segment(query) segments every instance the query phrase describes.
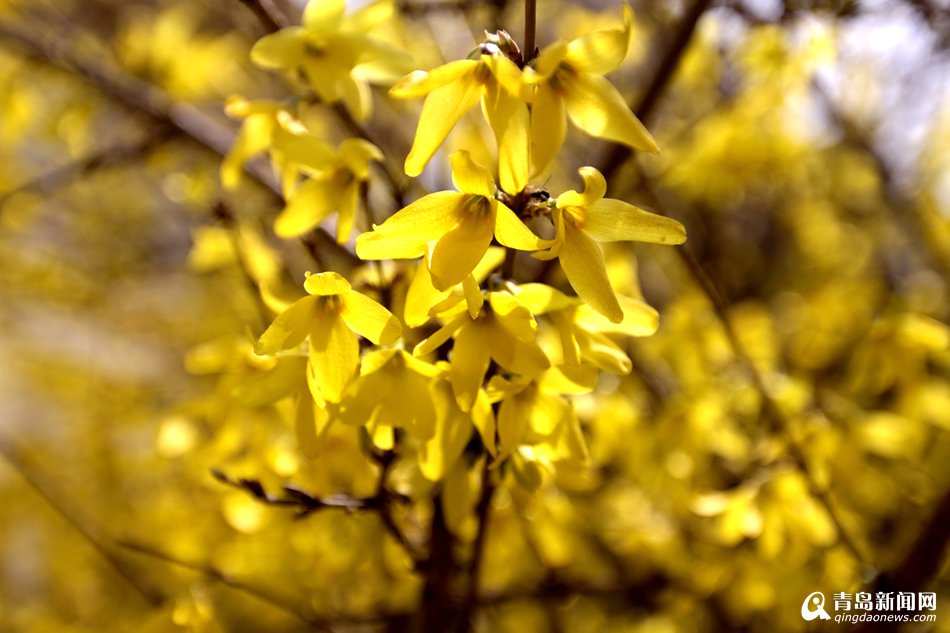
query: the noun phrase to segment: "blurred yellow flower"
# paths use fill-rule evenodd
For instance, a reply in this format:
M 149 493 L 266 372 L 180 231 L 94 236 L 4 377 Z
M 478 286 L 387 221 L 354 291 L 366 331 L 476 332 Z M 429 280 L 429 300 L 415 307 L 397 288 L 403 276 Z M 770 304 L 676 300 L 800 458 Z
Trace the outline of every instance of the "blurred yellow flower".
M 363 121 L 372 111 L 370 83 L 390 83 L 406 72 L 410 66 L 411 59 L 406 51 L 366 34 L 371 29 L 395 16 L 393 3 L 383 2 L 369 5 L 349 16 L 345 16 L 346 0 L 311 0 L 304 10 L 302 26 L 289 27 L 260 39 L 251 50 L 251 60 L 264 69 L 302 70 L 312 90 L 326 103 L 341 101 L 355 118 Z
M 335 152 L 331 150 L 323 168 L 289 194 L 287 206 L 276 219 L 274 227 L 276 234 L 282 237 L 296 237 L 309 232 L 334 211 L 338 212 L 336 235 L 338 243 L 346 242 L 353 228 L 357 211 L 360 207 L 360 188 L 368 181 L 370 161 L 383 159 L 383 155 L 376 146 L 362 139 L 351 138 L 343 141 Z

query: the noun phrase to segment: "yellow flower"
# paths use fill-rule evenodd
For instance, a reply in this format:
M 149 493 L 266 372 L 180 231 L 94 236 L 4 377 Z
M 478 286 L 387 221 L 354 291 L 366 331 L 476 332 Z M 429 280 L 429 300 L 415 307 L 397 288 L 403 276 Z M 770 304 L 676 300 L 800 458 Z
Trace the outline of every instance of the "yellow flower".
M 336 152 L 325 163 L 322 170 L 315 173 L 288 196 L 287 206 L 276 219 L 274 228 L 277 235 L 286 238 L 300 236 L 312 230 L 334 211 L 338 212 L 336 236 L 338 242 L 343 243 L 349 238 L 360 203 L 360 189 L 369 177 L 369 161 L 382 160 L 383 155 L 376 146 L 362 139 L 351 138 L 343 141 Z
M 561 347 L 564 366 L 560 367 L 566 379 L 578 383 L 586 382 L 586 368 L 592 367 L 618 374 L 627 374 L 632 370 L 631 363 L 621 347 L 615 344 L 608 335 L 612 334 L 641 337 L 654 335 L 659 325 L 659 316 L 655 309 L 639 299 L 623 296 L 617 297 L 624 317 L 619 323 L 612 322 L 576 298 L 570 297 L 547 285 L 535 283 L 518 285 L 518 301 L 527 307 L 535 317 L 544 315 L 552 324 L 557 332 Z
M 607 275 L 603 252 L 598 242 L 629 240 L 665 244 L 680 244 L 686 240 L 685 229 L 679 222 L 638 208 L 620 200 L 604 198 L 607 183 L 601 173 L 593 167 L 582 167 L 579 172 L 585 184 L 584 192 L 568 191 L 558 196 L 553 214 L 557 235 L 550 249 L 533 256 L 543 259 L 557 257 L 570 283 L 580 298 L 615 324 L 624 321 L 624 313 L 610 285 Z
M 251 50 L 251 60 L 261 68 L 286 70 L 301 69 L 315 93 L 326 103 L 341 101 L 356 119 L 364 120 L 372 111 L 370 83 L 390 83 L 406 72 L 411 60 L 405 51 L 366 34 L 368 30 L 394 17 L 393 3 L 385 2 L 369 5 L 350 16 L 345 16 L 346 0 L 311 0 L 304 10 L 302 26 L 289 27 L 260 39 Z
M 506 370 L 529 377 L 538 375 L 550 366 L 548 359 L 536 341 L 537 323 L 529 311 L 507 292 L 489 292 L 487 301 L 474 319 L 465 308 L 445 315 L 450 319 L 445 325 L 415 347 L 413 355 L 422 356 L 433 352 L 451 338 L 455 340 L 450 361 L 449 379 L 459 406 L 465 411 L 472 410 L 491 360 Z
M 498 438 L 500 451 L 496 460 L 501 460 L 512 454 L 521 444 L 539 445 L 547 443 L 554 452 L 561 448 L 562 437 L 570 438 L 569 447 L 574 449 L 564 456 L 581 463 L 587 460 L 588 452 L 571 401 L 564 397 L 565 392 L 558 387 L 558 381 L 547 381 L 544 375 L 538 379 L 517 378 L 510 380 L 500 376 L 493 376 L 486 389 L 488 400 L 493 403 L 500 403 L 497 420 Z
M 438 367 L 422 361 L 399 349 L 382 349 L 366 354 L 361 364 L 361 374 L 342 402 L 341 416 L 344 421 L 356 425 L 368 425 L 372 431 L 379 425 L 406 429 L 412 436 L 421 441 L 430 440 L 436 433 L 436 410 L 430 390 L 434 379 L 440 374 Z
M 592 136 L 624 144 L 636 149 L 656 153 L 658 148 L 652 136 L 630 110 L 616 88 L 602 76 L 618 67 L 627 54 L 632 17 L 631 8 L 624 3 L 624 24 L 622 28 L 602 29 L 570 42 L 558 41 L 545 48 L 524 72 L 524 83 L 537 86 L 531 98 L 531 151 L 536 173 L 543 173 L 549 168 L 565 139 L 567 116 L 580 129 Z
M 309 295 L 297 301 L 280 314 L 260 337 L 254 351 L 263 355 L 296 348 L 309 336 L 309 351 L 307 378 L 313 398 L 322 406 L 325 401 L 339 402 L 347 385 L 356 373 L 359 362 L 359 344 L 355 332 L 376 344 L 392 344 L 402 335 L 399 321 L 385 308 L 365 295 L 351 289 L 350 284 L 340 275 L 334 272 L 307 275 L 304 286 Z
M 490 172 L 472 160 L 467 151 L 461 150 L 451 156 L 453 181 L 459 191 L 442 191 L 427 195 L 401 210 L 370 232 L 358 237 L 356 244 L 357 255 L 365 260 L 412 258 L 426 255 L 429 242 L 434 241 L 429 269 L 434 287 L 442 292 L 463 281 L 483 258 L 494 236 L 502 245 L 521 250 L 537 250 L 549 245 L 530 231 L 507 206 L 495 198 L 496 186 Z
M 469 59 L 450 62 L 431 71 L 415 71 L 398 82 L 390 91 L 393 96 L 403 98 L 426 96 L 412 147 L 405 161 L 405 173 L 413 177 L 418 176 L 461 117 L 481 100 L 484 114 L 494 132 L 499 150 L 499 178 L 502 189 L 512 194 L 520 192 L 526 185 L 530 174 L 529 141 L 529 116 L 526 103 L 520 98 L 522 83 L 520 69 L 492 43 L 482 45 L 482 50 L 488 50 L 491 54 L 482 54 L 478 60 Z

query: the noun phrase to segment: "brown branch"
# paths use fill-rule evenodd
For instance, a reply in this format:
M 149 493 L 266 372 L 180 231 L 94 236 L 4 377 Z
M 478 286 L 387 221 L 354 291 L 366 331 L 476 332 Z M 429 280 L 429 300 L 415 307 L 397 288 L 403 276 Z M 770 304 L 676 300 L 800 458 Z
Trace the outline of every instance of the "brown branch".
M 262 588 L 238 580 L 209 564 L 184 561 L 154 547 L 134 541 L 118 541 L 118 545 L 132 552 L 153 558 L 198 573 L 207 578 L 221 583 L 226 586 L 246 594 L 279 609 L 298 620 L 314 627 L 327 628 L 328 623 L 302 611 L 296 606 Z
M 96 61 L 67 50 L 62 44 L 49 41 L 28 32 L 0 22 L 0 39 L 13 43 L 45 63 L 79 78 L 134 111 L 142 112 L 157 122 L 174 128 L 212 152 L 222 157 L 227 155 L 234 141 L 234 132 L 192 105 L 177 102 L 161 89 L 149 83 L 107 67 Z M 260 184 L 269 190 L 279 204 L 284 204 L 280 185 L 272 172 L 265 163 L 250 160 L 243 168 Z M 316 230 L 334 242 L 322 227 Z M 355 262 L 355 255 L 346 250 L 349 259 Z
M 260 332 L 267 327 L 271 320 L 271 313 L 263 299 L 259 282 L 252 274 L 245 255 L 236 218 L 232 209 L 222 198 L 215 203 L 213 210 L 214 216 L 221 221 L 228 233 L 235 256 L 237 266 L 246 285 L 257 310 L 260 321 Z
M 638 103 L 630 107 L 639 119 L 645 123 L 649 118 L 663 93 L 673 78 L 676 70 L 694 33 L 700 19 L 711 4 L 712 0 L 695 0 L 680 20 L 673 35 L 670 45 L 653 74 L 649 83 Z M 609 183 L 610 178 L 632 154 L 632 150 L 622 145 L 614 145 L 598 167 Z
M 272 0 L 237 0 L 242 4 L 246 6 L 256 17 L 267 32 L 275 32 L 290 25 L 290 21 L 287 17 Z
M 262 503 L 269 505 L 296 508 L 296 518 L 303 518 L 317 511 L 325 509 L 342 509 L 349 512 L 364 511 L 378 511 L 384 527 L 406 551 L 414 563 L 418 564 L 422 557 L 415 546 L 406 538 L 396 524 L 391 512 L 393 504 L 407 501 L 404 497 L 385 488 L 385 474 L 388 470 L 387 466 L 383 473 L 376 494 L 371 497 L 355 497 L 344 494 L 338 494 L 325 497 L 316 497 L 294 486 L 284 485 L 280 496 L 269 494 L 258 480 L 243 478 L 234 479 L 216 468 L 211 473 L 214 478 L 224 484 L 246 492 Z
M 68 510 L 55 494 L 50 492 L 46 483 L 36 474 L 38 470 L 25 453 L 16 446 L 11 438 L 5 432 L 0 432 L 0 454 L 38 496 L 64 520 L 112 569 L 150 605 L 157 607 L 166 602 L 166 596 L 158 589 L 145 580 L 120 556 L 106 545 L 108 539 L 100 535 L 86 521 L 80 520 L 72 510 Z
M 492 479 L 493 475 L 488 458 L 486 459 L 482 469 L 482 487 L 475 511 L 477 519 L 477 528 L 476 537 L 472 547 L 471 559 L 468 572 L 468 588 L 466 598 L 461 610 L 461 616 L 459 622 L 459 633 L 465 633 L 472 625 L 472 617 L 478 601 L 478 592 L 485 547 L 487 540 L 487 534 L 493 496 L 495 491 L 495 484 Z
M 0 195 L 0 207 L 18 194 L 30 191 L 37 191 L 47 192 L 68 184 L 78 178 L 97 170 L 140 158 L 169 138 L 172 134 L 169 128 L 161 126 L 151 136 L 132 142 L 121 142 L 99 150 L 40 175 Z
M 692 280 L 708 300 L 734 355 L 749 373 L 754 387 L 762 399 L 765 414 L 773 423 L 776 429 L 785 436 L 791 458 L 805 477 L 810 492 L 825 509 L 835 527 L 841 542 L 861 565 L 867 566 L 871 563 L 843 523 L 840 513 L 832 502 L 828 491 L 818 483 L 801 448 L 795 440 L 791 422 L 772 395 L 761 373 L 739 338 L 728 317 L 728 304 L 717 280 L 702 267 L 686 245 L 676 247 L 676 253 Z M 646 195 L 654 208 L 659 209 L 663 207 L 648 181 L 645 177 L 640 184 L 640 191 Z

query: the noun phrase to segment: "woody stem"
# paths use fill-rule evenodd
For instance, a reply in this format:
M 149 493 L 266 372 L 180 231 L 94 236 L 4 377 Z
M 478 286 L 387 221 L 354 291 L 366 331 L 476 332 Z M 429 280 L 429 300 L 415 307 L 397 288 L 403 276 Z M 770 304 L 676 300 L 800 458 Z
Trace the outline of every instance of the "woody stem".
M 523 53 L 525 62 L 529 61 L 534 57 L 534 53 L 536 46 L 536 0 L 525 0 L 525 20 L 524 43 L 524 49 Z

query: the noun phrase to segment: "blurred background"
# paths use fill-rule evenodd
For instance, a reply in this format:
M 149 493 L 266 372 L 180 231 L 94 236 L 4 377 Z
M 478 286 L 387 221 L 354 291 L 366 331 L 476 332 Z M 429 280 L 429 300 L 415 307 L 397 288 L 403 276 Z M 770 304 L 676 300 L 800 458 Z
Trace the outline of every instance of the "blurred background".
M 950 519 L 950 140 L 950 4 L 945 0 L 631 0 L 636 19 L 627 61 L 610 77 L 657 138 L 662 154 L 633 157 L 574 131 L 546 187 L 554 194 L 578 186 L 577 167 L 594 164 L 607 174 L 612 195 L 677 218 L 690 236 L 683 249 L 622 245 L 607 251 L 615 287 L 632 291 L 637 281 L 662 318 L 657 336 L 630 341 L 631 374 L 603 377 L 594 396 L 577 399 L 592 457 L 591 471 L 550 478 L 536 493 L 508 485 L 495 497 L 476 623 L 478 631 L 804 631 L 847 626 L 801 619 L 801 603 L 810 592 L 936 591 L 937 622 L 905 626 L 910 631 L 950 631 L 950 589 L 943 566 Z M 234 406 L 233 378 L 247 371 L 248 336 L 260 334 L 263 317 L 246 280 L 276 266 L 288 281 L 299 285 L 315 251 L 332 268 L 355 275 L 349 254 L 315 235 L 310 243 L 281 242 L 270 228 L 281 204 L 268 187 L 249 178 L 236 195 L 223 196 L 217 173 L 239 125 L 223 114 L 228 96 L 284 99 L 294 94 L 285 81 L 250 65 L 249 48 L 281 18 L 296 24 L 302 7 L 290 0 L 0 0 L 0 496 L 0 631 L 400 631 L 416 602 L 421 584 L 372 516 L 325 510 L 301 520 L 213 480 L 212 467 L 271 483 L 292 481 L 320 493 L 372 491 L 374 472 L 355 441 L 341 437 L 319 461 L 303 456 L 280 408 Z M 384 37 L 411 50 L 420 69 L 465 56 L 488 29 L 505 28 L 521 41 L 523 6 L 515 0 L 398 0 L 399 18 L 383 26 Z M 619 2 L 538 0 L 538 45 L 619 24 Z M 393 101 L 378 87 L 367 127 L 397 174 L 415 131 L 419 103 Z M 480 118 L 470 114 L 445 150 L 492 138 Z M 425 187 L 447 187 L 445 160 L 423 173 Z M 331 138 L 349 133 L 330 113 L 314 115 Z M 409 534 L 424 538 L 425 521 L 411 513 L 400 518 Z M 384 184 L 373 182 L 370 193 L 388 210 Z

